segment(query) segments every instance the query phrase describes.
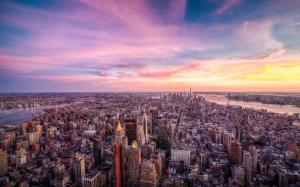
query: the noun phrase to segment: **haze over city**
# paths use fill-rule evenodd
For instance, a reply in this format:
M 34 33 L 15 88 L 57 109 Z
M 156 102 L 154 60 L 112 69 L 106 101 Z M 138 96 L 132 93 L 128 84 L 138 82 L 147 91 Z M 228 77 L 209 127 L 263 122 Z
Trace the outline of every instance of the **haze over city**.
M 104 0 L 99 1 L 87 0 L 51 0 L 47 1 L 29 0 L 1 0 L 0 8 L 0 92 L 73 92 L 168 91 L 182 91 L 187 90 L 191 87 L 196 91 L 296 92 L 300 91 L 300 16 L 299 12 L 300 2 L 292 0 L 262 0 L 258 1 L 246 0 L 209 0 L 205 1 L 191 0 L 167 0 L 163 1 L 151 0 L 124 0 L 120 1 Z

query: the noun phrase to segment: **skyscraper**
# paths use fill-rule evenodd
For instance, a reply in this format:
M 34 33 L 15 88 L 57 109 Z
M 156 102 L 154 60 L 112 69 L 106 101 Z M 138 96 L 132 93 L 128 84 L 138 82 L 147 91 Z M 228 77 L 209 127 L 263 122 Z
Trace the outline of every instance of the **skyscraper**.
M 129 148 L 128 147 L 126 158 L 127 156 L 127 163 L 126 161 L 128 172 L 128 186 L 138 186 L 139 184 L 139 170 L 141 162 L 141 150 L 138 145 L 137 141 L 134 140 Z
M 230 159 L 233 164 L 242 164 L 243 150 L 241 144 L 241 143 L 236 140 L 232 142 L 231 143 L 230 150 L 229 154 L 230 152 Z
M 125 119 L 126 131 L 126 135 L 128 138 L 128 144 L 130 144 L 131 145 L 134 140 L 137 140 L 137 126 L 136 119 L 131 119 L 131 118 L 129 119 Z
M 246 171 L 247 178 L 247 182 L 251 182 L 252 168 L 252 157 L 249 151 L 244 151 L 243 160 L 243 166 L 245 167 Z
M 119 120 L 115 133 L 115 158 L 116 164 L 115 162 L 116 168 L 116 186 L 119 187 L 123 187 L 125 186 L 124 169 L 124 159 L 123 142 L 123 137 L 125 136 L 125 132 Z
M 75 154 L 75 158 L 74 169 L 75 179 L 78 185 L 79 183 L 80 187 L 82 184 L 82 180 L 85 175 L 85 166 L 84 159 L 83 155 L 82 155 L 78 153 Z
M 148 116 L 146 112 L 144 110 L 142 121 L 144 134 L 145 138 L 145 142 L 148 142 L 149 138 L 148 129 Z
M 258 155 L 257 150 L 255 146 L 250 146 L 249 149 L 250 152 L 252 157 L 252 167 L 253 171 L 257 171 L 257 169 Z
M 93 150 L 95 151 L 93 151 L 95 159 L 97 164 L 101 163 L 104 159 L 104 152 L 103 143 L 101 139 L 97 138 L 93 140 Z

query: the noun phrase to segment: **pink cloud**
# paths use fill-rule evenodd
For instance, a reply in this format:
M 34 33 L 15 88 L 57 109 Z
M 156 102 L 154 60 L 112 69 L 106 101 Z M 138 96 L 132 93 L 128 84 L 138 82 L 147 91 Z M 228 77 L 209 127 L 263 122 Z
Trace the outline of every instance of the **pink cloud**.
M 221 15 L 230 10 L 231 10 L 241 2 L 241 0 L 224 0 L 224 2 L 214 13 L 217 15 Z
M 199 70 L 199 68 L 202 66 L 199 64 L 189 64 L 189 65 L 170 70 L 162 71 L 157 70 L 150 72 L 144 72 L 139 75 L 142 78 L 147 78 L 158 79 L 162 78 L 165 79 L 177 76 L 182 73 L 187 73 Z

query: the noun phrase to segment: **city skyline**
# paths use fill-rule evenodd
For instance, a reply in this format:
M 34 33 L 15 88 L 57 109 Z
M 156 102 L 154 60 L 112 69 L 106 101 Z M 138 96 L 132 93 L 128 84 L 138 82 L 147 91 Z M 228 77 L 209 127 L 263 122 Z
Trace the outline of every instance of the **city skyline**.
M 47 2 L 34 0 L 26 1 L 13 1 L 3 0 L 0 5 L 0 85 L 0 92 L 110 92 L 187 91 L 191 86 L 193 91 L 260 92 L 300 92 L 300 15 L 298 11 L 300 7 L 300 2 L 289 0 L 285 1 L 275 0 L 252 1 L 242 0 L 230 0 L 220 1 L 216 0 L 198 1 L 194 0 L 156 1 L 112 1 L 106 0 L 102 1 L 80 0 L 70 1 L 52 0 Z

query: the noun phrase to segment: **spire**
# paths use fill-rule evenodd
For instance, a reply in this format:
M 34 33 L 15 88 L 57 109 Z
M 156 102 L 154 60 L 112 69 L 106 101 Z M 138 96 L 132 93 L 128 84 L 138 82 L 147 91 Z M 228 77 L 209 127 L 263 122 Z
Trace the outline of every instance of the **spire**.
M 123 128 L 119 120 L 118 123 L 116 131 L 118 132 L 120 132 L 124 129 Z
M 133 140 L 131 146 L 133 148 L 137 148 L 138 146 L 138 142 L 135 140 Z

